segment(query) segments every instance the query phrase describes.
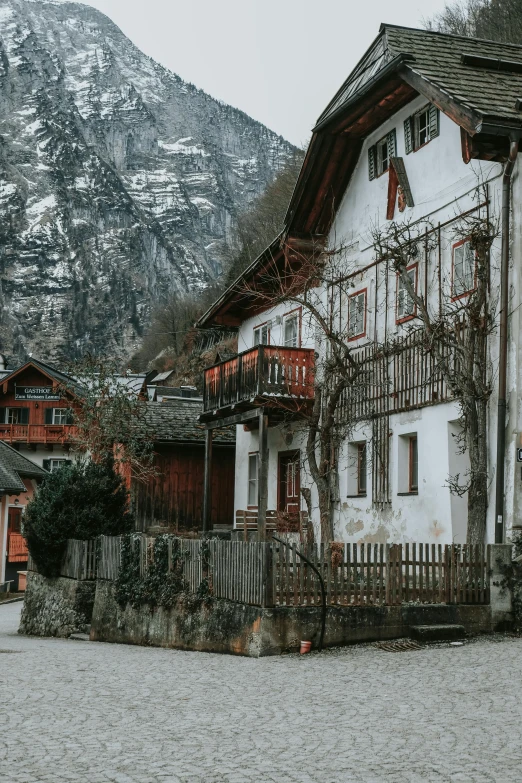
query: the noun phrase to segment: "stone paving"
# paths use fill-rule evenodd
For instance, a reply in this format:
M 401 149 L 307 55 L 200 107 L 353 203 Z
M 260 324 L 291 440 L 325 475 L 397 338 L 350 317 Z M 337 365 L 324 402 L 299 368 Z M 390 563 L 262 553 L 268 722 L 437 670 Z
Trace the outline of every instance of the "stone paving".
M 522 780 L 522 638 L 484 637 L 459 647 L 443 645 L 394 654 L 366 645 L 304 656 L 252 659 L 140 647 L 18 636 L 17 629 L 21 604 L 0 605 L 0 689 L 3 720 L 0 735 L 0 783 L 266 783 L 373 783 L 381 780 L 390 783 L 509 783 Z

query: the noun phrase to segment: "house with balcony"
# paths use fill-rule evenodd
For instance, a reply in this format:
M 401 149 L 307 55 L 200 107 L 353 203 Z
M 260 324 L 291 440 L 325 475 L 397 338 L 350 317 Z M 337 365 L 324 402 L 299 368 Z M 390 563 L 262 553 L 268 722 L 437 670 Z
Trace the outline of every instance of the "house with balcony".
M 55 470 L 71 459 L 70 452 L 74 430 L 72 422 L 73 410 L 76 403 L 73 392 L 67 389 L 74 389 L 74 380 L 51 366 L 36 359 L 32 359 L 22 365 L 2 375 L 0 379 L 0 440 L 25 454 L 31 461 L 49 471 Z
M 347 387 L 339 407 L 338 438 L 330 451 L 329 509 L 335 541 L 375 543 L 422 541 L 434 545 L 467 541 L 471 449 L 463 447 L 463 390 L 454 380 L 464 336 L 487 322 L 483 349 L 485 420 L 479 444 L 487 456 L 480 487 L 485 494 L 485 540 L 507 541 L 522 522 L 522 415 L 520 382 L 522 194 L 518 157 L 522 128 L 522 47 L 383 24 L 377 37 L 317 121 L 280 237 L 238 278 L 199 320 L 200 329 L 237 328 L 240 353 L 205 370 L 203 423 L 206 429 L 207 461 L 212 462 L 212 429 L 236 424 L 235 514 L 251 512 L 257 519 L 260 538 L 265 535 L 268 512 L 298 512 L 309 502 L 315 533 L 319 538 L 319 497 L 307 457 L 310 414 L 320 390 L 329 350 L 324 329 L 334 329 L 363 385 Z M 479 321 L 467 307 L 481 285 L 486 292 Z M 435 322 L 453 336 L 449 351 L 433 338 Z M 310 308 L 310 295 L 325 308 L 323 325 Z M 477 227 L 487 227 L 488 246 L 478 246 Z M 392 228 L 400 238 L 394 252 L 389 239 Z
M 0 589 L 8 587 L 12 592 L 24 588 L 24 573 L 27 569 L 28 551 L 22 532 L 23 515 L 26 506 L 33 496 L 39 483 L 48 475 L 45 470 L 4 442 L 0 440 Z

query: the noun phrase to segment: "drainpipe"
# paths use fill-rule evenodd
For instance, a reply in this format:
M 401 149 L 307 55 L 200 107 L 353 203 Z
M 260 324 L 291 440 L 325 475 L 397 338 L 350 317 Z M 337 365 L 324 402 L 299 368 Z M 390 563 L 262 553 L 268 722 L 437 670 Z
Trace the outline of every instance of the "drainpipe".
M 519 138 L 510 142 L 509 156 L 504 169 L 502 187 L 502 214 L 501 218 L 502 232 L 501 257 L 500 319 L 499 342 L 499 374 L 498 397 L 496 470 L 495 543 L 503 543 L 505 534 L 504 513 L 505 446 L 507 367 L 508 304 L 509 290 L 509 239 L 510 217 L 511 187 L 511 177 L 518 154 L 519 144 Z

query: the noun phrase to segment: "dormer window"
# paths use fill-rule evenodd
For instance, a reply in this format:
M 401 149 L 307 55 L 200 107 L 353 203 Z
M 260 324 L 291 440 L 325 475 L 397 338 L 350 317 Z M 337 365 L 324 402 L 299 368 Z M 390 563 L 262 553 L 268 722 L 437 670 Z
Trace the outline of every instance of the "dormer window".
M 416 151 L 433 139 L 439 135 L 439 111 L 437 107 L 432 104 L 426 104 L 421 110 L 407 118 L 404 123 L 405 147 L 406 154 Z
M 394 129 L 368 149 L 369 169 L 369 179 L 371 180 L 381 175 L 387 171 L 389 167 L 391 158 L 396 156 L 396 131 Z

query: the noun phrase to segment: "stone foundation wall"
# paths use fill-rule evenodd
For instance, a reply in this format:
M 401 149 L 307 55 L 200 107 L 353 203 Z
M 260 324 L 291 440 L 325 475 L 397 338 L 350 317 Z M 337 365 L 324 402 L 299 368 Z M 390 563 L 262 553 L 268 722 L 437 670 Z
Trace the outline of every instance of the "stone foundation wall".
M 317 646 L 321 621 L 321 607 L 279 607 L 267 609 L 216 599 L 201 603 L 181 600 L 171 609 L 142 607 L 135 609 L 128 605 L 123 608 L 116 602 L 113 582 L 98 581 L 91 626 L 91 640 L 169 647 L 180 649 L 236 654 L 256 657 L 297 650 L 302 640 L 310 640 Z M 326 616 L 325 647 L 408 636 L 410 625 L 457 623 L 463 625 L 469 634 L 493 631 L 491 606 L 404 605 L 385 607 L 328 607 Z
M 94 602 L 96 583 L 65 578 L 49 579 L 33 572 L 28 572 L 27 585 L 18 633 L 41 636 L 67 637 L 72 633 L 86 631 L 91 619 Z

